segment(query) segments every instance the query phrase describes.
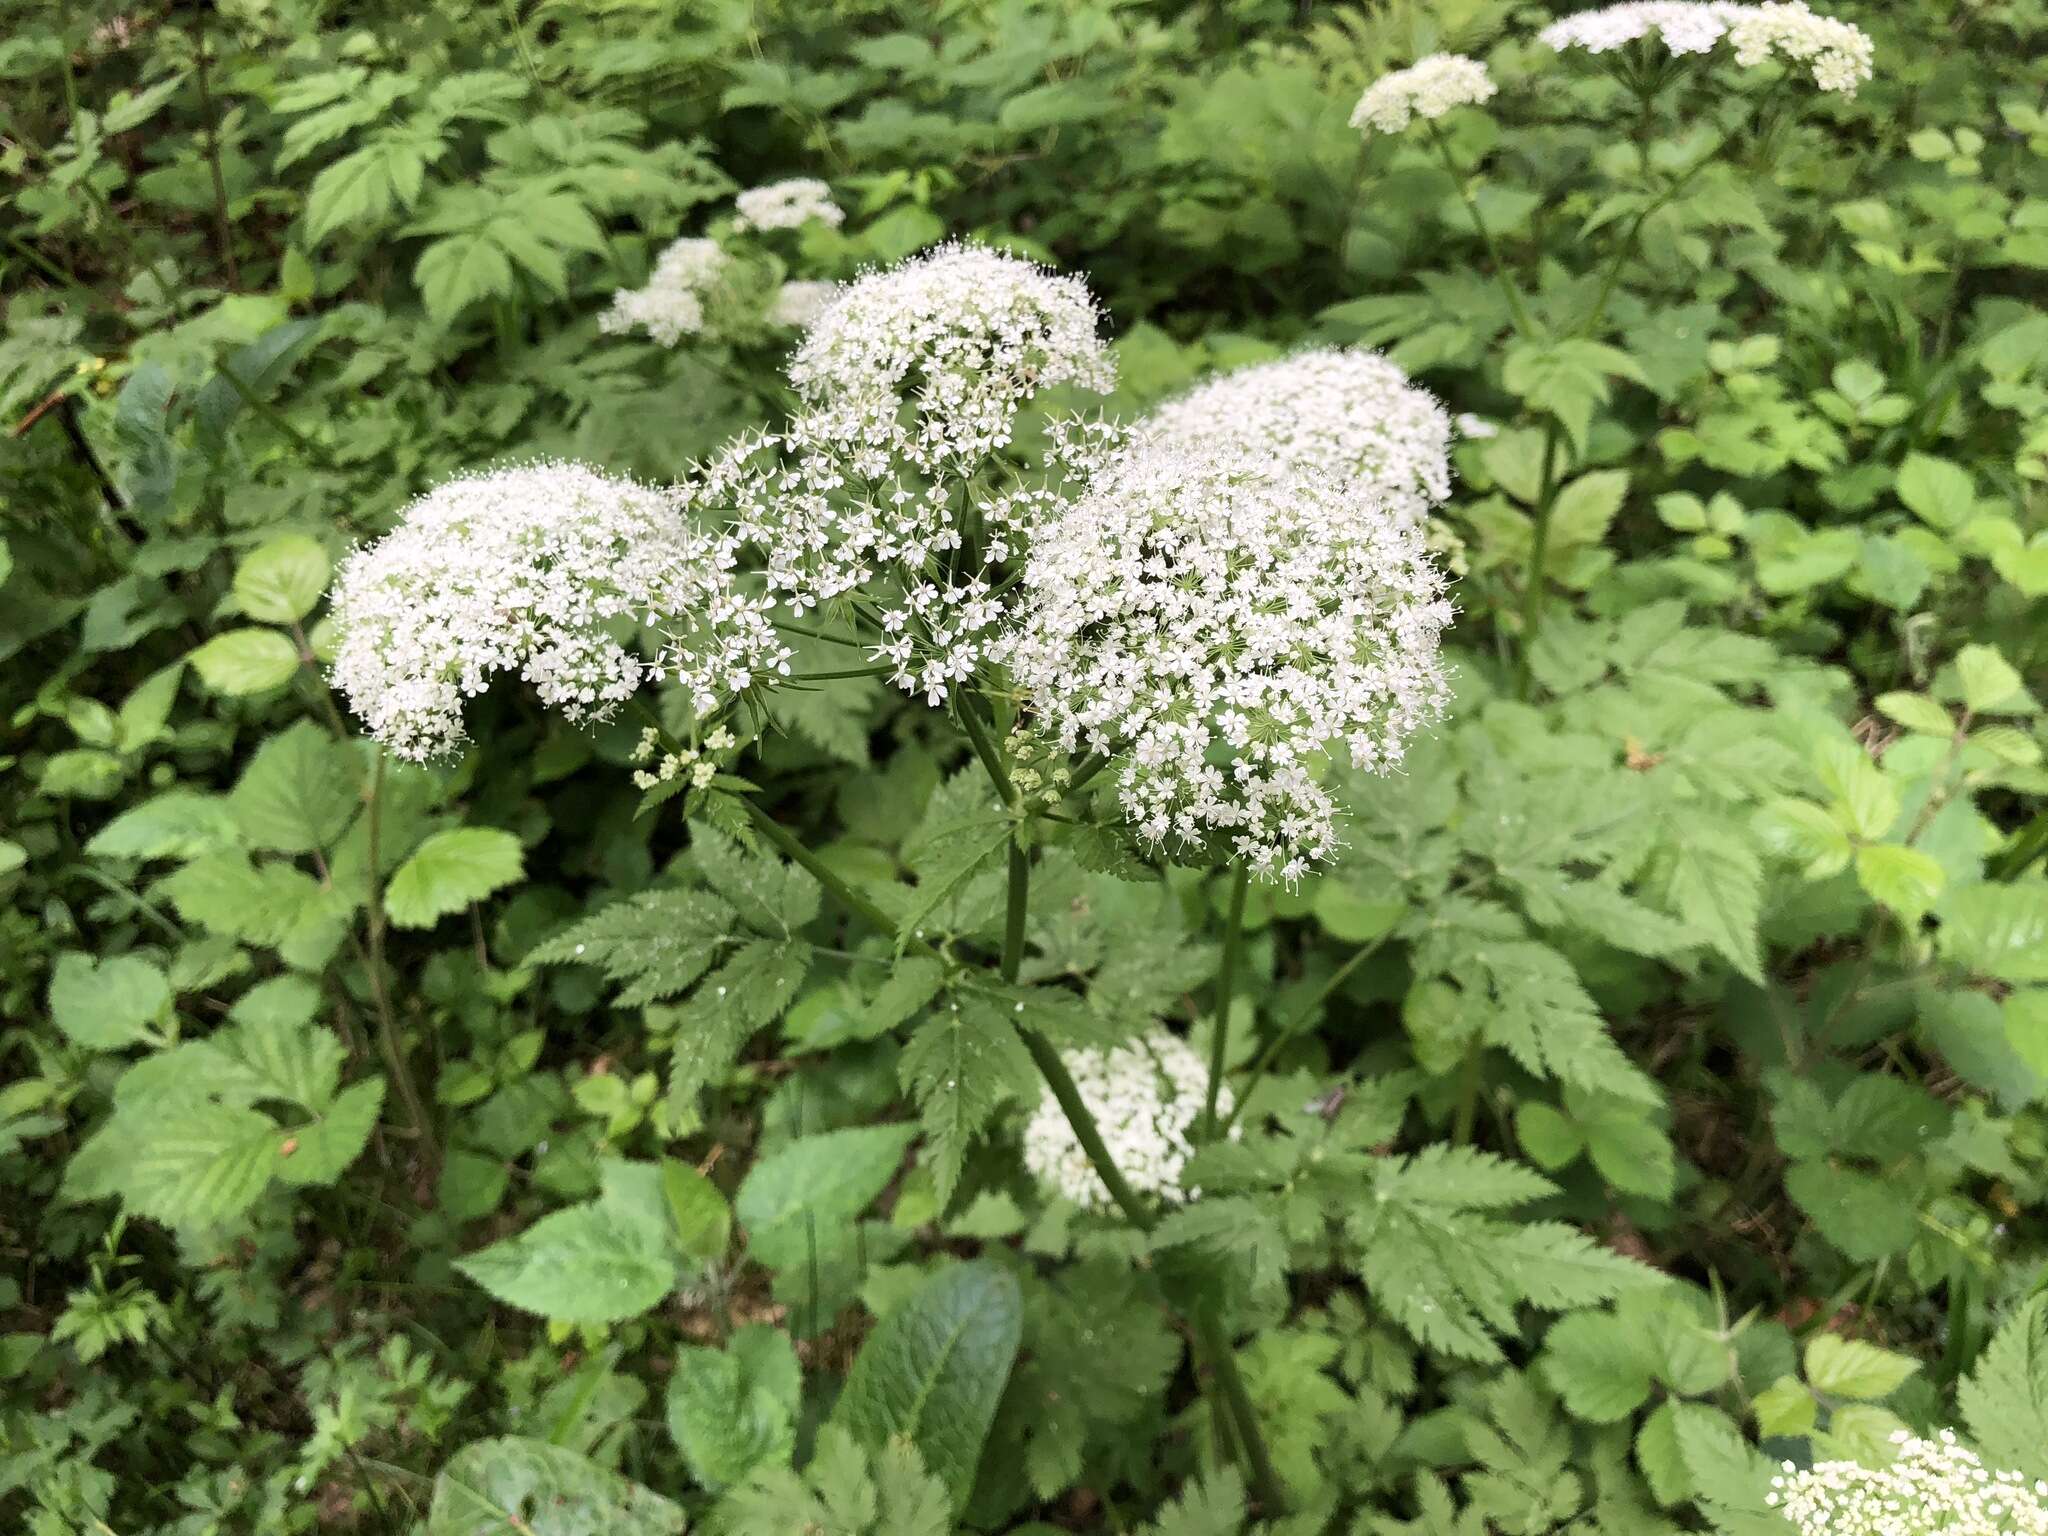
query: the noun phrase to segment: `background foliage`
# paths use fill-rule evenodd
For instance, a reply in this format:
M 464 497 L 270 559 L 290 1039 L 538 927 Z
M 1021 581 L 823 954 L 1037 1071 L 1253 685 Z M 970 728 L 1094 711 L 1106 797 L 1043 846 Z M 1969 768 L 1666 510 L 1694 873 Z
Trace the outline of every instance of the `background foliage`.
M 1166 1294 L 1225 1318 L 1301 1529 L 1420 1535 L 1781 1529 L 1762 1501 L 1772 1463 L 1869 1453 L 1895 1428 L 1964 1424 L 1994 1462 L 2047 1477 L 2048 911 L 2039 681 L 2048 658 L 2048 14 L 2036 0 L 1842 6 L 1877 39 L 1877 78 L 1857 96 L 1774 116 L 1737 71 L 1644 117 L 1614 85 L 1534 44 L 1546 7 L 1477 0 L 1342 7 L 1116 0 L 416 3 L 248 0 L 138 7 L 2 3 L 0 468 L 0 1514 L 33 1532 L 566 1531 L 1072 1529 L 1239 1530 L 1248 1515 Z M 437 477 L 505 457 L 555 453 L 660 478 L 781 406 L 777 334 L 671 351 L 597 335 L 604 300 L 738 189 L 788 173 L 826 176 L 853 213 L 776 257 L 801 276 L 844 276 L 957 233 L 999 239 L 1087 275 L 1112 315 L 1126 410 L 1308 339 L 1378 345 L 1449 402 L 1504 429 L 1459 449 L 1458 704 L 1400 778 L 1356 782 L 1344 857 L 1295 891 L 1254 894 L 1238 995 L 1245 1138 L 1205 1156 L 1200 1199 L 1145 1236 L 1050 1204 L 1017 1173 L 1015 1133 L 1038 1092 L 1026 1062 L 986 1070 L 974 1103 L 934 1092 L 961 1040 L 941 987 L 767 849 L 640 810 L 625 770 L 636 727 L 570 732 L 509 691 L 478 703 L 472 753 L 436 772 L 383 764 L 340 720 L 317 664 L 331 563 Z M 1001 924 L 960 746 L 919 706 L 853 678 L 783 699 L 753 776 L 771 804 L 886 909 L 931 908 L 970 949 Z M 1214 1008 L 1223 883 L 1051 847 L 1039 867 L 1024 980 L 1074 1016 L 1195 1018 Z M 1421 145 L 1345 125 L 1363 83 L 1438 46 L 1487 57 L 1502 94 L 1450 123 L 1457 180 Z M 1470 189 L 1541 319 L 1567 335 L 1603 291 L 1602 232 L 1640 225 L 1603 324 L 1547 351 L 1517 342 L 1459 191 Z M 1542 542 L 1546 411 L 1570 451 Z M 1000 1054 L 1009 1023 L 989 1004 L 972 1042 Z M 1731 153 L 1666 196 L 1713 134 Z

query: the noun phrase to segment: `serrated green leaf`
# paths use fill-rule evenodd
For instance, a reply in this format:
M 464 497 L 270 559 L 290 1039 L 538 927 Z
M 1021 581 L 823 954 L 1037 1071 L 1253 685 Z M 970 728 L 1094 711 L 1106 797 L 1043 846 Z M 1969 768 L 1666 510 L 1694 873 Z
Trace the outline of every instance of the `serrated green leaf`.
M 1804 1350 L 1803 1367 L 1809 1385 L 1830 1396 L 1872 1401 L 1889 1395 L 1920 1369 L 1919 1363 L 1908 1356 L 1888 1351 L 1860 1340 L 1853 1340 L 1826 1331 L 1811 1337 Z
M 1977 1361 L 1974 1371 L 1958 1385 L 1958 1400 L 1975 1442 L 1990 1466 L 2014 1469 L 2029 1478 L 2048 1478 L 2048 1295 L 2036 1293 L 2006 1317 Z
M 1018 1284 L 1010 1274 L 986 1264 L 956 1264 L 940 1270 L 882 1320 L 862 1347 L 830 1419 L 865 1444 L 878 1448 L 900 1435 L 916 1446 L 925 1465 L 949 1490 L 956 1512 L 965 1509 L 988 1431 L 1015 1359 L 1022 1332 L 1022 1301 Z
M 172 993 L 163 972 L 149 961 L 133 956 L 115 956 L 102 960 L 84 953 L 66 952 L 58 957 L 47 995 L 52 1020 L 69 1039 L 90 1050 L 111 1052 L 148 1038 L 153 1027 L 160 1027 L 168 1016 Z
M 1933 907 L 1947 880 L 1941 864 L 1930 855 L 1919 850 L 1894 844 L 1875 844 L 1858 849 L 1855 861 L 1858 881 L 1868 896 L 1914 924 Z
M 385 891 L 385 910 L 393 925 L 421 929 L 523 878 L 523 852 L 515 835 L 495 828 L 466 827 L 442 831 L 429 836 L 393 875 Z
M 311 611 L 327 588 L 332 566 L 319 543 L 304 534 L 284 534 L 266 541 L 242 559 L 234 574 L 233 591 L 247 617 L 284 626 L 298 621 Z
M 241 842 L 247 847 L 296 853 L 328 848 L 338 839 L 361 802 L 347 745 L 338 743 L 311 720 L 302 720 L 262 744 L 226 801 Z
M 553 1320 L 596 1325 L 635 1317 L 656 1305 L 673 1289 L 679 1276 L 676 1248 L 656 1167 L 607 1158 L 600 1165 L 601 1192 L 598 1199 L 546 1215 L 522 1232 L 457 1261 L 454 1267 L 502 1302 Z
M 806 1219 L 825 1230 L 850 1224 L 885 1188 L 900 1166 L 904 1151 L 916 1135 L 914 1126 L 882 1125 L 826 1132 L 799 1138 L 756 1162 L 740 1185 L 734 1211 L 747 1233 L 750 1248 L 772 1266 L 780 1255 L 800 1248 Z
M 244 628 L 217 635 L 189 654 L 188 659 L 204 684 L 217 693 L 242 696 L 274 690 L 290 682 L 301 664 L 299 653 L 290 639 L 275 630 Z
M 436 1479 L 426 1523 L 426 1536 L 505 1536 L 506 1531 L 531 1536 L 679 1536 L 685 1525 L 684 1513 L 677 1504 L 575 1452 L 536 1439 L 509 1436 L 473 1442 L 454 1454 Z

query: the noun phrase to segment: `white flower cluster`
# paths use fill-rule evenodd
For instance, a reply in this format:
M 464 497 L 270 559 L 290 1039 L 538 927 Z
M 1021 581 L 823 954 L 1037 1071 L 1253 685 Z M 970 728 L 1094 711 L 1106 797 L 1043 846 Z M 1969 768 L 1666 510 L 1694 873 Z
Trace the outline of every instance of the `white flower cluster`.
M 843 223 L 844 213 L 834 202 L 829 188 L 824 182 L 813 178 L 791 178 L 742 191 L 735 199 L 735 227 L 741 230 L 770 231 L 799 228 L 815 220 L 835 229 Z
M 1358 767 L 1383 771 L 1401 761 L 1405 737 L 1440 714 L 1448 694 L 1436 647 L 1451 611 L 1418 527 L 1361 486 L 1221 442 L 1188 447 L 1142 442 L 1107 466 L 1082 495 L 1040 526 L 1026 563 L 1018 626 L 1000 647 L 1032 713 L 1063 750 L 1117 755 L 1117 787 L 1124 810 L 1140 835 L 1156 844 L 1240 858 L 1263 879 L 1293 882 L 1336 848 L 1335 803 L 1317 778 L 1320 756 L 1340 742 Z
M 1184 1039 L 1160 1027 L 1134 1043 L 1106 1051 L 1082 1049 L 1063 1053 L 1063 1060 L 1115 1163 L 1135 1192 L 1177 1202 L 1197 1192 L 1181 1190 L 1181 1174 L 1192 1151 L 1190 1134 L 1204 1107 L 1207 1067 Z M 1026 1125 L 1022 1141 L 1026 1168 L 1051 1191 L 1084 1208 L 1109 1209 L 1113 1201 L 1049 1090 Z M 1218 1114 L 1228 1115 L 1234 1101 L 1226 1085 L 1219 1094 Z
M 661 730 L 650 726 L 643 731 L 632 755 L 635 764 L 653 763 L 653 768 L 637 768 L 631 778 L 636 787 L 648 790 L 688 774 L 690 788 L 703 789 L 710 784 L 719 771 L 718 754 L 730 751 L 739 741 L 722 725 L 709 732 L 701 747 L 685 746 L 673 751 L 664 750 Z
M 1604 53 L 1655 33 L 1673 54 L 1705 54 L 1727 37 L 1739 64 L 1751 68 L 1775 54 L 1808 65 L 1818 89 L 1851 94 L 1872 76 L 1873 46 L 1869 37 L 1854 25 L 1816 14 L 1801 0 L 1752 4 L 1720 0 L 1684 4 L 1681 0 L 1642 0 L 1574 14 L 1543 29 L 1538 38 L 1553 49 L 1580 48 L 1595 54 Z
M 611 308 L 599 317 L 599 329 L 606 334 L 626 334 L 642 328 L 660 345 L 673 347 L 685 336 L 703 330 L 706 318 L 704 299 L 721 281 L 731 258 L 715 240 L 688 237 L 675 241 L 662 252 L 645 288 L 615 291 Z
M 2001 1536 L 2048 1536 L 2048 1481 L 2031 1481 L 2018 1471 L 1986 1469 L 1978 1456 L 1960 1443 L 1952 1430 L 1944 1430 L 1932 1441 L 1901 1431 L 1892 1435 L 1897 1457 L 1889 1467 L 1873 1471 L 1851 1461 L 1826 1461 L 1802 1471 L 1788 1461 L 1767 1497 L 1806 1536 Z
M 1577 48 L 1596 54 L 1608 52 L 1655 33 L 1671 53 L 1678 55 L 1708 53 L 1727 33 L 1731 25 L 1752 7 L 1720 0 L 1691 3 L 1686 0 L 1639 0 L 1574 14 L 1543 29 L 1538 40 L 1556 51 Z
M 1729 36 L 1738 63 L 1746 67 L 1757 65 L 1773 54 L 1808 65 L 1817 89 L 1851 95 L 1873 75 L 1873 43 L 1867 34 L 1852 24 L 1816 14 L 1801 0 L 1769 0 L 1749 9 L 1730 27 Z
M 1188 448 L 1223 437 L 1253 452 L 1270 453 L 1282 464 L 1358 481 L 1396 513 L 1419 523 L 1450 492 L 1450 420 L 1433 395 L 1412 385 L 1404 371 L 1384 356 L 1370 350 L 1326 348 L 1305 351 L 1281 360 L 1234 370 L 1196 388 L 1153 412 L 1139 427 L 1147 437 Z
M 767 312 L 767 320 L 772 325 L 795 329 L 809 328 L 835 301 L 841 286 L 836 282 L 796 280 L 783 283 L 776 293 Z
M 1009 606 L 996 592 L 1001 566 L 1022 552 L 1030 528 L 1058 498 L 1057 485 L 1086 474 L 1115 438 L 1110 429 L 1077 423 L 1054 425 L 1040 481 L 1022 481 L 993 457 L 1010 442 L 1018 410 L 1039 390 L 1060 382 L 1107 390 L 1114 376 L 1086 285 L 990 250 L 952 245 L 841 289 L 808 331 L 789 369 L 804 406 L 779 436 L 742 439 L 704 469 L 688 494 L 759 552 L 769 590 L 799 612 L 855 597 L 882 633 L 873 655 L 894 665 L 894 684 L 938 704 L 981 664 Z
M 333 680 L 372 734 L 401 757 L 423 761 L 450 752 L 462 743 L 464 701 L 486 690 L 494 673 L 516 672 L 571 719 L 602 718 L 652 676 L 674 673 L 704 709 L 789 664 L 760 599 L 746 597 L 733 582 L 734 541 L 706 536 L 687 523 L 678 496 L 574 464 L 543 462 L 450 481 L 409 505 L 394 532 L 350 558 L 340 570 L 333 605 L 338 638 Z M 614 639 L 609 627 L 620 619 L 662 625 L 669 648 L 652 668 Z
M 1463 55 L 1439 53 L 1425 57 L 1408 68 L 1381 77 L 1364 92 L 1351 115 L 1351 126 L 1365 132 L 1398 133 L 1407 127 L 1413 118 L 1438 119 L 1457 106 L 1482 104 L 1495 94 L 1496 87 L 1483 63 Z
M 911 259 L 887 271 L 867 274 L 849 285 L 806 335 L 789 368 L 789 379 L 810 408 L 810 432 L 850 444 L 871 442 L 884 417 L 893 423 L 903 397 L 914 403 L 916 421 L 898 444 L 927 472 L 984 458 L 1009 443 L 1017 410 L 1030 396 L 1060 383 L 1106 393 L 1114 384 L 1114 366 L 1098 329 L 1099 311 L 1084 282 L 985 247 L 954 244 Z

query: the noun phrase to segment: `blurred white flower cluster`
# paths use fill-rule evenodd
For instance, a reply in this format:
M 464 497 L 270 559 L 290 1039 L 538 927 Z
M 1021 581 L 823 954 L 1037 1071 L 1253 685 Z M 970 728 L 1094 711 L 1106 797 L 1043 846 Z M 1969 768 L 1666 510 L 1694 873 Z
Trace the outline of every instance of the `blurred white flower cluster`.
M 1261 879 L 1295 881 L 1336 849 L 1335 804 L 1317 775 L 1323 753 L 1341 743 L 1355 766 L 1382 771 L 1400 762 L 1406 737 L 1439 715 L 1448 695 L 1436 645 L 1451 612 L 1416 522 L 1355 481 L 1283 464 L 1224 440 L 1194 448 L 1142 440 L 1107 465 L 1081 496 L 1040 527 L 1026 562 L 1019 622 L 1000 648 L 1032 713 L 1065 751 L 1096 751 L 1116 758 L 1116 787 L 1126 815 L 1142 838 L 1174 849 L 1242 859 Z
M 1177 1202 L 1196 1192 L 1181 1189 L 1181 1173 L 1192 1151 L 1191 1132 L 1204 1107 L 1207 1067 L 1184 1039 L 1161 1027 L 1131 1044 L 1105 1051 L 1083 1049 L 1064 1053 L 1062 1058 L 1118 1169 L 1137 1193 Z M 1113 1201 L 1049 1090 L 1027 1123 L 1022 1139 L 1025 1167 L 1052 1192 L 1085 1209 L 1111 1209 Z M 1219 1093 L 1218 1114 L 1227 1116 L 1234 1103 L 1227 1085 Z
M 1990 1469 L 1948 1429 L 1930 1441 L 1901 1430 L 1892 1436 L 1897 1455 L 1890 1466 L 1873 1470 L 1851 1461 L 1825 1461 L 1801 1471 L 1788 1461 L 1766 1497 L 1805 1536 L 1993 1536 L 2048 1536 L 2048 1481 L 2030 1480 L 2017 1471 Z
M 1685 3 L 1681 0 L 1639 0 L 1574 14 L 1543 29 L 1538 39 L 1555 50 L 1578 48 L 1599 55 L 1653 34 L 1674 54 L 1705 54 L 1726 37 L 1733 47 L 1737 63 L 1750 68 L 1775 55 L 1808 65 L 1815 85 L 1823 91 L 1851 94 L 1872 76 L 1873 48 L 1870 38 L 1855 25 L 1815 14 L 1803 0 L 1772 0 L 1762 4 L 1732 3 L 1728 0 Z
M 1686 0 L 1639 0 L 1574 14 L 1542 29 L 1538 40 L 1556 51 L 1577 48 L 1596 54 L 1608 52 L 1655 33 L 1673 55 L 1708 53 L 1727 33 L 1731 25 L 1752 7 L 1720 0 L 1691 3 Z
M 1363 349 L 1322 348 L 1224 373 L 1159 408 L 1144 420 L 1139 430 L 1154 440 L 1190 448 L 1223 438 L 1251 451 L 1272 454 L 1281 464 L 1350 480 L 1382 499 L 1389 510 L 1418 523 L 1450 493 L 1450 419 L 1432 394 L 1411 384 L 1403 370 L 1382 355 Z
M 1484 64 L 1463 55 L 1440 53 L 1427 56 L 1412 66 L 1381 77 L 1364 92 L 1351 115 L 1351 126 L 1365 132 L 1400 133 L 1414 118 L 1437 119 L 1459 106 L 1485 103 L 1497 90 Z
M 735 228 L 744 231 L 772 231 L 799 228 L 815 220 L 835 229 L 844 222 L 844 213 L 833 201 L 829 187 L 821 180 L 800 177 L 782 180 L 743 191 L 735 198 Z
M 1816 14 L 1801 0 L 1769 0 L 1752 8 L 1730 27 L 1729 37 L 1738 63 L 1747 67 L 1759 64 L 1773 54 L 1808 65 L 1815 85 L 1822 91 L 1852 95 L 1873 74 L 1873 44 L 1868 35 L 1852 24 Z
M 733 575 L 734 541 L 701 533 L 683 518 L 677 495 L 568 463 L 541 462 L 447 482 L 407 507 L 396 530 L 346 561 L 336 584 L 334 682 L 374 736 L 401 757 L 422 761 L 448 753 L 464 740 L 463 707 L 501 672 L 515 672 L 572 720 L 604 717 L 651 676 L 674 674 L 701 703 L 720 700 L 764 675 L 787 669 L 788 653 L 768 621 L 763 601 L 743 595 Z M 613 621 L 644 622 L 664 631 L 665 652 L 652 667 L 612 636 Z
M 645 288 L 616 291 L 611 307 L 599 317 L 599 329 L 607 334 L 626 334 L 640 328 L 661 345 L 673 347 L 685 336 L 702 331 L 706 322 L 705 298 L 720 282 L 731 260 L 717 241 L 693 237 L 676 240 L 661 253 Z
M 775 326 L 794 329 L 806 329 L 817 321 L 836 299 L 842 285 L 828 281 L 793 280 L 782 284 L 771 302 L 767 316 L 768 322 Z

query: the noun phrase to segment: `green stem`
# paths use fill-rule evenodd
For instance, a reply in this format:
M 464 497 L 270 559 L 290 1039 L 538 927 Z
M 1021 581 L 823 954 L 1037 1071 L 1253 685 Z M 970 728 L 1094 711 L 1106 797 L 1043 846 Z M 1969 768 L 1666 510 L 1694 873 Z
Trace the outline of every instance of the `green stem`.
M 210 92 L 207 45 L 203 26 L 195 22 L 192 34 L 196 57 L 196 80 L 202 113 L 207 125 L 207 151 L 213 194 L 217 245 L 226 273 L 229 291 L 238 291 L 241 286 L 233 245 L 232 230 L 221 160 L 219 118 Z
M 288 421 L 279 410 L 258 396 L 249 384 L 241 378 L 227 361 L 223 360 L 218 367 L 219 374 L 248 407 L 254 410 L 291 441 L 320 468 L 333 469 L 333 462 L 325 450 Z
M 1247 1073 L 1243 1090 L 1235 1096 L 1234 1107 L 1222 1126 L 1226 1136 L 1237 1124 L 1280 1051 L 1309 1025 L 1314 1015 L 1360 966 L 1386 943 L 1391 933 L 1359 948 L 1327 978 L 1307 1002 L 1295 1011 L 1293 1018 L 1280 1028 L 1263 1047 Z
M 1218 1118 L 1219 1097 L 1225 1073 L 1230 1013 L 1236 972 L 1242 945 L 1243 919 L 1249 884 L 1249 867 L 1241 862 L 1234 873 L 1228 907 L 1227 924 L 1217 983 L 1216 1014 L 1212 1030 L 1210 1066 L 1203 1120 L 1203 1140 L 1214 1138 L 1221 1130 Z
M 1463 1147 L 1470 1143 L 1474 1132 L 1482 1066 L 1483 1045 L 1476 1035 L 1467 1048 L 1461 1074 L 1460 1096 L 1452 1129 L 1452 1146 Z
M 1986 871 L 1988 878 L 2003 882 L 2012 881 L 2021 875 L 2048 851 L 2048 811 L 2041 811 L 2025 826 L 2015 833 L 2008 845 L 1991 859 Z
M 1025 939 L 1030 873 L 1029 854 L 1013 835 L 1008 848 L 1008 883 L 1004 942 L 1000 970 L 1002 981 L 1014 984 L 1020 971 Z
M 778 849 L 812 875 L 846 907 L 885 934 L 896 936 L 896 926 L 876 904 L 856 890 L 820 860 L 756 800 L 750 797 L 742 797 L 742 802 L 757 826 Z M 914 939 L 906 946 L 928 954 L 937 953 L 927 943 Z
M 1065 793 L 1071 795 L 1079 792 L 1110 763 L 1110 759 L 1105 754 L 1093 753 L 1082 760 L 1073 771 L 1065 788 Z
M 385 975 L 385 918 L 381 885 L 381 830 L 386 759 L 382 746 L 375 748 L 374 764 L 364 810 L 366 837 L 366 940 L 361 957 L 368 973 L 377 1020 L 380 1050 L 397 1091 L 416 1132 L 430 1168 L 439 1168 L 439 1154 L 428 1113 L 407 1063 Z
M 1518 687 L 1518 696 L 1526 700 L 1532 685 L 1531 659 L 1541 622 L 1546 580 L 1544 575 L 1552 511 L 1558 487 L 1557 440 L 1561 426 L 1555 415 L 1547 419 L 1542 450 L 1542 473 L 1538 500 L 1534 514 L 1531 560 L 1524 592 Z
M 775 628 L 806 637 L 857 649 L 869 649 L 868 643 L 858 639 L 829 633 L 819 629 L 791 621 L 778 619 L 774 621 Z
M 1000 753 L 977 713 L 971 699 L 962 696 L 954 713 L 968 736 L 973 748 L 1006 805 L 1015 807 L 1016 797 Z
M 1238 1368 L 1231 1342 L 1217 1318 L 1208 1310 L 1201 1310 L 1191 1319 L 1199 1341 L 1238 1430 L 1237 1438 L 1244 1456 L 1249 1481 L 1263 1513 L 1272 1517 L 1286 1513 L 1287 1503 L 1283 1487 L 1272 1462 L 1249 1391 Z
M 1432 122 L 1427 124 L 1429 134 L 1486 250 L 1493 273 L 1506 299 L 1515 329 L 1524 336 L 1533 337 L 1536 333 L 1523 300 L 1511 277 L 1494 236 L 1469 191 L 1452 155 L 1448 140 L 1440 129 Z
M 815 683 L 856 678 L 867 678 L 886 675 L 896 670 L 892 664 L 886 665 L 808 673 L 797 673 L 781 680 L 786 683 Z

